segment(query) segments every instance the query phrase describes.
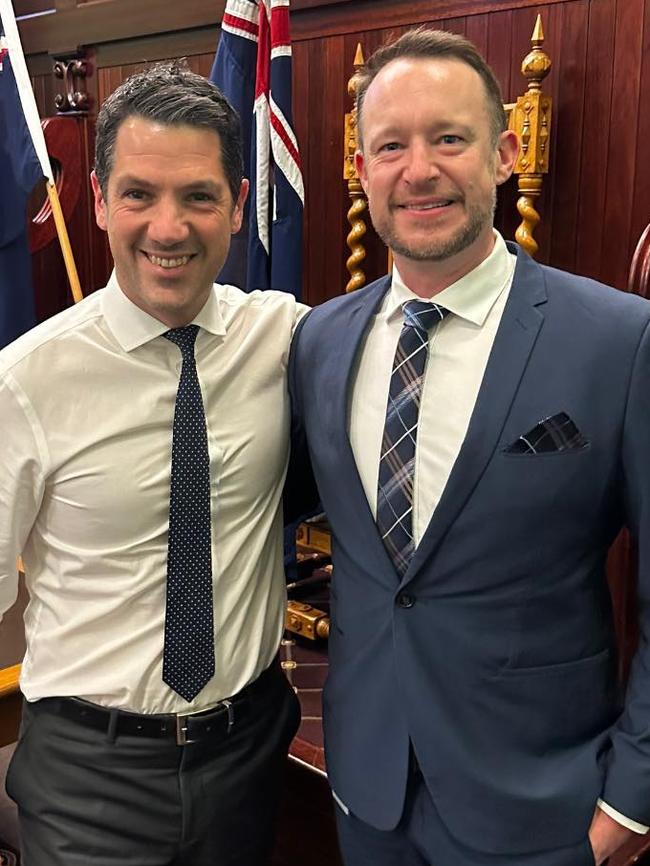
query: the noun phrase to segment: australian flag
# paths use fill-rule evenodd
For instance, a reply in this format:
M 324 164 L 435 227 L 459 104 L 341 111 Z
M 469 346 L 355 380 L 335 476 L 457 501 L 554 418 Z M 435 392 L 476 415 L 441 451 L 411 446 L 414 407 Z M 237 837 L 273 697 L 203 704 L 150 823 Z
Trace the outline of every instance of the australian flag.
M 229 257 L 219 277 L 220 282 L 232 283 L 250 291 L 257 289 L 274 289 L 288 291 L 300 297 L 302 265 L 302 217 L 304 202 L 304 188 L 297 141 L 292 126 L 291 89 L 291 51 L 289 17 L 289 0 L 228 0 L 223 17 L 220 41 L 210 77 L 231 102 L 241 117 L 244 147 L 244 171 L 251 184 L 242 231 L 234 238 Z
M 26 207 L 28 198 L 37 181 L 44 176 L 26 123 L 11 64 L 11 59 L 0 21 L 0 348 L 6 345 L 35 324 L 34 301 L 31 266 L 26 227 Z

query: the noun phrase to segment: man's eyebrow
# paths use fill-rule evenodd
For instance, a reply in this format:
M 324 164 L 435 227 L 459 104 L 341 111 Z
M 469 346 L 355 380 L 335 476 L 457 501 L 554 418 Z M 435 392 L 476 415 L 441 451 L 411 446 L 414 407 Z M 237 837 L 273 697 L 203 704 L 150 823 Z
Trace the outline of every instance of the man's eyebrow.
M 128 174 L 116 177 L 116 185 L 120 187 L 132 186 L 137 187 L 151 188 L 152 184 L 142 178 L 137 177 L 136 175 Z
M 429 124 L 427 131 L 434 134 L 441 134 L 448 130 L 452 130 L 458 132 L 467 137 L 475 135 L 474 127 L 469 123 L 449 118 L 442 118 Z M 378 124 L 370 135 L 369 140 L 373 141 L 377 139 L 401 138 L 405 133 L 404 125 L 388 122 L 384 125 Z
M 218 195 L 222 194 L 225 188 L 225 184 L 208 179 L 203 180 L 196 180 L 179 188 L 185 192 L 191 192 L 198 191 L 211 192 Z M 121 189 L 132 187 L 144 189 L 153 189 L 157 185 L 134 174 L 125 174 L 117 178 L 116 185 Z

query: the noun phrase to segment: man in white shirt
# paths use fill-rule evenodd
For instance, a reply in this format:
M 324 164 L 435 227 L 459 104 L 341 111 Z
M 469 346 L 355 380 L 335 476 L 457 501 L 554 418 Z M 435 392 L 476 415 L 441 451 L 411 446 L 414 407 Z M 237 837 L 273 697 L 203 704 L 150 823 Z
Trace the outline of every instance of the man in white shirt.
M 291 391 L 309 443 L 316 481 L 333 531 L 333 580 L 331 594 L 330 673 L 324 697 L 326 755 L 345 866 L 571 866 L 600 864 L 635 832 L 644 834 L 650 821 L 650 649 L 642 640 L 623 707 L 617 692 L 614 631 L 605 571 L 607 548 L 625 523 L 639 543 L 641 602 L 649 595 L 650 431 L 650 304 L 590 281 L 539 266 L 492 229 L 496 190 L 512 173 L 519 143 L 507 127 L 498 82 L 471 42 L 446 32 L 413 31 L 375 53 L 360 74 L 357 101 L 360 147 L 356 160 L 375 228 L 394 254 L 393 275 L 314 310 L 296 332 L 290 368 Z
M 26 699 L 21 736 L 7 778 L 7 789 L 19 806 L 24 866 L 236 866 L 258 866 L 269 860 L 281 773 L 299 717 L 298 702 L 276 662 L 285 609 L 281 496 L 288 455 L 289 418 L 286 373 L 289 342 L 301 308 L 290 294 L 243 291 L 212 283 L 226 259 L 231 235 L 239 229 L 249 182 L 243 178 L 239 119 L 213 84 L 178 64 L 163 64 L 130 78 L 102 105 L 97 124 L 96 166 L 92 176 L 98 225 L 107 231 L 116 269 L 107 287 L 31 331 L 0 353 L 0 415 L 2 419 L 3 467 L 0 485 L 0 613 L 17 597 L 16 557 L 22 553 L 30 598 L 25 617 L 27 648 L 20 683 Z

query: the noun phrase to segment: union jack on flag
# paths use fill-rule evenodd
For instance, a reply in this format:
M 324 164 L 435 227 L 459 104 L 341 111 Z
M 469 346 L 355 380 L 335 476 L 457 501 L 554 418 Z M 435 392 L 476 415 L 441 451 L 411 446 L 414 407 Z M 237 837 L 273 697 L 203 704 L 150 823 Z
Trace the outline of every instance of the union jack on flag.
M 244 147 L 244 171 L 251 184 L 241 237 L 234 239 L 229 257 L 220 276 L 221 282 L 234 282 L 249 291 L 256 289 L 279 289 L 300 295 L 302 264 L 302 215 L 304 204 L 304 190 L 298 145 L 292 126 L 291 95 L 291 51 L 289 17 L 290 0 L 228 0 L 223 17 L 220 41 L 210 77 L 231 102 L 241 118 Z

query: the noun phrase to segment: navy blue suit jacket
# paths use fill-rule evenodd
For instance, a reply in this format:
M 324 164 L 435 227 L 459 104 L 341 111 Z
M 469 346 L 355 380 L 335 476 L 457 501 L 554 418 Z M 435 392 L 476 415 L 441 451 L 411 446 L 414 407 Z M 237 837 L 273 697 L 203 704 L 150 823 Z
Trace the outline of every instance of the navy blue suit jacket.
M 369 324 L 391 282 L 386 277 L 358 292 L 332 300 L 310 313 L 293 342 L 290 377 L 296 420 L 307 437 L 315 477 L 333 532 L 334 572 L 331 595 L 330 673 L 324 696 L 326 758 L 332 788 L 356 816 L 383 830 L 396 826 L 405 797 L 410 740 L 437 808 L 451 833 L 481 851 L 514 854 L 572 844 L 584 839 L 599 795 L 626 816 L 650 825 L 650 651 L 648 647 L 650 576 L 650 303 L 593 282 L 538 265 L 519 250 L 514 280 L 465 439 L 442 496 L 404 578 L 400 580 L 382 544 L 359 479 L 348 436 L 351 378 Z M 625 700 L 617 688 L 615 642 L 605 568 L 607 549 L 625 523 L 639 542 L 639 593 L 644 635 Z M 505 449 L 542 419 L 566 411 L 589 443 L 586 448 L 542 454 L 511 454 Z

